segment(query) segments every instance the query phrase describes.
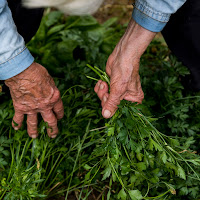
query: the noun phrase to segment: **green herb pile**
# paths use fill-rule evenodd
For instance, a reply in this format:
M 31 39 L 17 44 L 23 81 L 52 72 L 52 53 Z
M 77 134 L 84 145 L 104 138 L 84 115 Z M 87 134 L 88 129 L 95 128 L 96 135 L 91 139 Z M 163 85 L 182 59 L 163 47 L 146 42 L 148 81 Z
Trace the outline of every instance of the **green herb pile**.
M 104 120 L 101 115 L 100 102 L 93 90 L 95 83 L 94 79 L 98 79 L 96 72 L 100 75 L 100 78 L 108 82 L 108 78 L 104 72 L 107 59 L 122 35 L 126 27 L 117 24 L 117 19 L 113 18 L 100 25 L 92 16 L 78 17 L 65 17 L 59 12 L 55 11 L 46 14 L 36 35 L 27 46 L 38 62 L 45 66 L 53 77 L 61 93 L 65 109 L 65 117 L 58 123 L 60 133 L 56 139 L 49 139 L 46 133 L 47 124 L 40 119 L 38 131 L 40 136 L 34 140 L 28 137 L 26 130 L 26 124 L 18 131 L 13 130 L 11 123 L 14 112 L 8 91 L 3 84 L 0 105 L 0 199 L 10 200 L 23 199 L 54 199 L 85 200 L 89 199 L 100 200 L 110 200 L 168 199 L 173 200 L 190 199 L 199 199 L 200 176 L 199 135 L 200 124 L 199 109 L 200 94 L 183 87 L 189 72 L 170 52 L 167 47 L 157 40 L 153 41 L 141 59 L 140 73 L 142 85 L 145 95 L 145 99 L 142 105 L 137 105 L 126 101 L 122 101 L 117 112 L 112 119 Z M 87 66 L 88 62 L 92 66 Z

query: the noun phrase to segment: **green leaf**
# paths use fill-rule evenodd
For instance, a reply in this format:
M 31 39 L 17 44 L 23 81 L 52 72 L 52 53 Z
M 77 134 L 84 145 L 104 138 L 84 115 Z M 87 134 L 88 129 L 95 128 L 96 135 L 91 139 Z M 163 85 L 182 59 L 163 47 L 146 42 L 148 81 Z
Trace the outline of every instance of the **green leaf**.
M 94 17 L 87 15 L 89 16 L 76 17 L 78 16 L 71 16 L 67 18 L 67 23 L 66 21 L 67 28 L 78 27 L 80 28 L 81 27 L 83 28 L 88 26 L 92 26 L 99 25 L 97 21 Z
M 140 191 L 138 190 L 132 190 L 128 191 L 128 192 L 131 198 L 131 200 L 138 200 L 143 199 L 143 197 Z
M 135 164 L 137 167 L 139 171 L 141 171 L 146 170 L 146 166 L 145 162 L 140 162 Z
M 154 177 L 149 179 L 153 184 L 155 184 L 159 182 L 159 178 L 155 176 Z
M 131 171 L 129 163 L 125 163 L 121 165 L 121 175 L 126 175 Z
M 136 156 L 139 161 L 142 161 L 143 156 L 145 156 L 141 153 L 136 153 Z
M 52 27 L 47 33 L 48 38 L 49 36 L 55 33 L 57 33 L 62 30 L 65 26 L 64 24 L 60 24 L 62 25 L 59 25 Z
M 160 171 L 160 169 L 158 168 L 155 169 L 151 172 L 156 175 L 158 175 Z
M 118 199 L 126 200 L 127 195 L 124 189 L 122 188 L 118 194 L 117 198 L 118 196 Z
M 173 163 L 167 162 L 165 164 L 167 168 L 172 169 L 175 171 L 177 171 L 177 168 Z
M 178 194 L 183 195 L 187 195 L 189 192 L 187 187 L 183 187 L 180 189 L 180 193 Z
M 7 150 L 5 150 L 1 152 L 6 156 L 9 156 L 10 154 L 11 153 Z
M 57 43 L 57 55 L 58 59 L 59 59 L 64 62 L 66 62 L 70 60 L 73 60 L 73 52 L 75 48 L 76 48 L 78 44 L 77 45 L 77 41 L 74 41 L 69 39 L 67 40 L 66 40 L 62 42 Z
M 153 142 L 152 144 L 152 139 L 149 139 L 148 146 L 149 150 L 153 151 L 154 147 Z
M 40 183 L 44 182 L 45 179 L 38 179 L 40 180 L 36 180 L 31 183 Z
M 108 178 L 109 176 L 110 178 L 111 172 L 112 171 L 110 166 L 108 167 L 101 173 L 104 174 L 102 180 L 104 180 Z
M 136 176 L 132 174 L 130 178 L 130 180 L 131 184 L 135 184 L 136 180 L 137 180 L 137 176 Z
M 58 22 L 63 15 L 63 13 L 59 11 L 53 11 L 52 13 L 51 11 L 47 17 L 47 20 L 45 22 L 46 26 L 49 27 L 53 25 Z
M 89 171 L 85 176 L 85 177 L 84 181 L 88 181 L 89 180 L 91 175 L 91 171 Z
M 163 151 L 163 148 L 156 142 L 152 139 L 151 141 L 153 145 L 154 146 L 156 151 Z
M 84 167 L 84 169 L 89 170 L 92 168 L 87 164 L 85 164 Z
M 113 127 L 109 127 L 107 131 L 108 132 L 108 136 L 113 136 L 114 134 L 115 128 Z
M 102 26 L 107 28 L 111 26 L 112 25 L 117 22 L 118 18 L 114 17 L 107 20 L 107 21 L 102 24 Z
M 165 162 L 166 164 L 167 158 L 167 156 L 165 152 L 163 150 L 163 152 L 160 156 L 164 164 Z
M 178 176 L 183 179 L 186 180 L 186 177 L 185 172 L 181 166 L 179 165 L 178 164 L 177 172 Z
M 4 166 L 8 164 L 3 158 L 0 158 L 0 166 Z
M 107 200 L 110 200 L 111 193 L 110 189 L 107 194 Z
M 198 187 L 192 187 L 194 188 L 189 188 L 189 192 L 193 198 L 196 198 L 198 193 L 199 189 Z

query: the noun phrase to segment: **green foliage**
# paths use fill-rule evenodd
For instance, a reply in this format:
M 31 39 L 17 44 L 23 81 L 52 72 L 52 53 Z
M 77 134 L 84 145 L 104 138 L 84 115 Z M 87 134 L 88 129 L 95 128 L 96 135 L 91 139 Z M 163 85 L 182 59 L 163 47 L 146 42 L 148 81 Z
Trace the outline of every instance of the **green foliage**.
M 8 160 L 5 158 L 10 156 L 10 152 L 9 152 L 8 148 L 12 142 L 12 140 L 7 138 L 8 137 L 2 136 L 0 136 L 0 167 L 3 168 L 8 164 L 6 160 Z
M 36 60 L 48 68 L 49 72 L 56 76 L 61 77 L 65 79 L 65 83 L 72 86 L 80 82 L 79 80 L 81 79 L 85 86 L 88 85 L 88 81 L 85 76 L 86 74 L 89 75 L 89 70 L 86 66 L 87 63 L 93 64 L 99 66 L 105 66 L 108 56 L 112 51 L 114 47 L 118 41 L 123 32 L 122 26 L 116 24 L 117 18 L 112 18 L 103 24 L 99 24 L 96 19 L 91 16 L 85 16 L 81 17 L 75 16 L 71 16 L 64 18 L 60 12 L 56 11 L 50 13 L 43 18 L 41 25 L 35 37 L 31 41 L 28 45 L 30 51 L 36 58 Z
M 192 177 L 200 181 L 198 168 L 200 164 L 200 160 L 198 155 L 194 154 L 191 156 L 189 150 L 179 154 L 182 150 L 187 148 L 183 145 L 187 143 L 187 138 L 182 138 L 181 142 L 176 138 L 164 135 L 157 130 L 150 121 L 155 122 L 153 118 L 147 118 L 140 112 L 146 109 L 144 105 L 137 106 L 130 102 L 122 101 L 117 111 L 110 121 L 106 125 L 108 130 L 107 131 L 108 135 L 103 146 L 105 153 L 106 165 L 104 160 L 102 166 L 105 167 L 103 180 L 109 177 L 114 182 L 118 181 L 122 187 L 118 194 L 118 199 L 127 199 L 127 192 L 133 196 L 133 191 L 140 194 L 138 198 L 143 198 L 141 194 L 152 197 L 152 187 L 156 184 L 158 188 L 162 188 L 164 197 L 168 191 L 169 193 L 173 187 L 169 187 L 175 180 L 180 178 L 186 180 L 188 176 Z M 103 81 L 107 81 L 108 77 L 103 72 L 103 76 L 97 73 Z M 91 69 L 96 72 L 101 71 L 96 67 L 94 68 L 90 66 Z M 147 184 L 148 188 L 143 188 L 140 186 Z M 113 180 L 111 174 L 115 174 L 115 178 Z
M 66 115 L 58 124 L 60 133 L 56 139 L 49 139 L 46 132 L 47 125 L 40 118 L 38 130 L 39 138 L 33 140 L 28 137 L 26 130 L 26 126 L 24 122 L 22 129 L 18 131 L 12 130 L 11 121 L 14 113 L 11 101 L 3 86 L 3 93 L 1 93 L 0 118 L 0 199 L 31 199 L 66 198 L 75 194 L 72 198 L 83 199 L 88 199 L 91 194 L 107 200 L 118 199 L 126 200 L 155 199 L 165 199 L 176 200 L 200 198 L 199 165 L 200 161 L 199 152 L 199 130 L 200 126 L 199 103 L 200 95 L 184 88 L 185 79 L 190 72 L 171 54 L 166 46 L 155 40 L 150 45 L 141 59 L 140 74 L 145 97 L 142 105 L 137 105 L 122 101 L 115 116 L 110 120 L 102 119 L 99 101 L 93 91 L 94 81 L 85 77 L 94 77 L 96 72 L 103 79 L 109 82 L 108 78 L 104 72 L 107 58 L 120 38 L 125 28 L 117 24 L 117 19 L 113 18 L 100 25 L 93 16 L 76 17 L 65 17 L 61 12 L 53 11 L 44 16 L 40 27 L 36 35 L 27 46 L 38 62 L 45 66 L 55 78 L 55 82 L 61 93 Z M 88 67 L 87 63 L 99 67 L 95 68 Z

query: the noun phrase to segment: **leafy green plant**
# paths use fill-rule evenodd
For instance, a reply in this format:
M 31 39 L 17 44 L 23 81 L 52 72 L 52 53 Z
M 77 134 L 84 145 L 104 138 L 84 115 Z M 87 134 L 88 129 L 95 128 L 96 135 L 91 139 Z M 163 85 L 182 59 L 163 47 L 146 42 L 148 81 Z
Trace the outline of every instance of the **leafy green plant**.
M 28 138 L 25 122 L 21 130 L 15 132 L 10 125 L 14 113 L 10 96 L 3 85 L 2 89 L 0 107 L 0 178 L 0 199 L 62 199 L 87 199 L 91 198 L 102 199 L 163 199 L 177 200 L 188 199 L 193 200 L 200 198 L 199 167 L 199 130 L 200 126 L 199 103 L 200 95 L 184 88 L 185 78 L 190 72 L 169 52 L 168 47 L 155 39 L 141 58 L 140 74 L 145 97 L 142 105 L 137 105 L 126 102 L 122 102 L 115 116 L 110 121 L 102 118 L 98 99 L 93 91 L 93 81 L 85 76 L 93 77 L 94 73 L 86 64 L 98 66 L 95 70 L 102 80 L 110 81 L 104 71 L 105 64 L 109 55 L 120 38 L 125 28 L 117 23 L 117 19 L 113 18 L 102 24 L 98 23 L 92 16 L 76 17 L 65 17 L 62 13 L 55 11 L 46 14 L 36 35 L 28 45 L 29 49 L 39 63 L 43 64 L 55 78 L 55 82 L 61 93 L 65 109 L 65 116 L 58 124 L 60 133 L 56 139 L 49 139 L 46 133 L 47 124 L 40 119 L 38 128 L 39 138 L 33 140 Z
M 89 63 L 100 66 L 104 66 L 107 60 L 107 56 L 111 53 L 115 45 L 118 41 L 123 32 L 123 27 L 117 24 L 117 18 L 112 18 L 103 24 L 99 24 L 95 18 L 91 16 L 84 16 L 80 17 L 76 16 L 70 16 L 66 18 L 64 16 L 60 11 L 54 11 L 47 14 L 42 20 L 40 28 L 35 36 L 28 45 L 28 48 L 35 57 L 37 61 L 47 67 L 48 71 L 54 75 L 65 79 L 65 83 L 70 87 L 76 85 L 81 79 L 85 86 L 91 86 L 91 85 L 84 75 L 89 73 L 89 71 L 85 64 Z
M 4 136 L 0 136 L 0 168 L 4 168 L 2 169 L 5 170 L 5 168 L 8 164 L 9 163 L 5 160 L 8 160 L 9 155 L 10 157 L 10 153 L 8 149 L 8 148 L 12 142 L 12 140 L 7 138 L 7 137 Z
M 200 157 L 195 154 L 191 155 L 188 150 L 184 151 L 185 148 L 184 143 L 187 139 L 181 139 L 181 144 L 177 138 L 168 136 L 163 134 L 156 129 L 151 122 L 155 121 L 155 119 L 150 117 L 145 117 L 140 110 L 145 110 L 145 106 L 137 105 L 124 101 L 120 105 L 117 111 L 110 121 L 106 124 L 107 130 L 107 137 L 104 144 L 99 147 L 95 152 L 102 152 L 101 156 L 106 157 L 102 165 L 105 167 L 103 179 L 110 178 L 111 183 L 117 181 L 121 184 L 122 188 L 119 192 L 117 197 L 120 199 L 126 200 L 128 196 L 132 199 L 145 199 L 152 198 L 150 190 L 156 186 L 156 188 L 163 187 L 167 187 L 167 192 L 163 192 L 164 193 L 153 198 L 158 198 L 164 196 L 168 192 L 175 193 L 175 190 L 171 183 L 174 177 L 178 177 L 184 180 L 186 180 L 188 176 L 197 180 L 200 181 L 199 176 L 198 167 L 200 164 Z M 106 81 L 109 85 L 109 79 L 105 73 L 96 67 L 92 68 L 89 64 L 88 67 L 97 73 L 103 81 Z M 108 193 L 108 200 L 110 196 L 110 193 Z

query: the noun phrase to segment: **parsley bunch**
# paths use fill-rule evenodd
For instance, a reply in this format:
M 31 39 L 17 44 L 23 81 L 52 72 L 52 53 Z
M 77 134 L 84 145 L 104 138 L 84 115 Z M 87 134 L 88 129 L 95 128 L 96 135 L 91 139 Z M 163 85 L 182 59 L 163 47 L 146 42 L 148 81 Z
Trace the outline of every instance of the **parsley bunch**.
M 102 144 L 96 147 L 96 150 L 93 152 L 94 156 L 98 155 L 103 157 L 101 164 L 104 169 L 103 174 L 103 180 L 110 178 L 109 191 L 106 198 L 109 200 L 111 195 L 112 187 L 116 182 L 120 182 L 121 188 L 116 198 L 125 200 L 129 197 L 133 200 L 159 198 L 171 194 L 177 194 L 173 184 L 175 178 L 186 180 L 189 178 L 200 181 L 197 169 L 200 164 L 200 157 L 184 146 L 187 140 L 186 138 L 181 138 L 168 136 L 158 131 L 154 125 L 157 120 L 153 118 L 144 116 L 143 112 L 147 108 L 143 105 L 139 105 L 126 101 L 122 101 L 116 113 L 106 124 L 106 130 L 107 136 Z M 109 79 L 106 73 L 100 70 L 99 68 L 88 65 L 101 79 L 109 84 Z M 158 196 L 154 197 L 152 195 L 155 190 L 159 190 L 165 188 L 165 191 Z M 92 78 L 94 80 L 98 79 Z

